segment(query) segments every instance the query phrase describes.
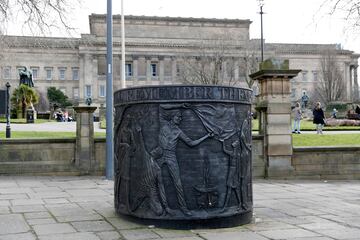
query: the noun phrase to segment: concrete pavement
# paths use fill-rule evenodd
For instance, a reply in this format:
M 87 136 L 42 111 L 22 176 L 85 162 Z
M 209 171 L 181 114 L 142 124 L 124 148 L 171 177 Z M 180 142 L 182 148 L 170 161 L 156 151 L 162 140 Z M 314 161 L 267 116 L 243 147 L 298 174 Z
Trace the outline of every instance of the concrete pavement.
M 132 240 L 155 239 L 182 240 L 272 240 L 276 239 L 301 240 L 360 239 L 360 181 L 276 181 L 256 180 L 254 184 L 254 222 L 248 225 L 232 228 L 205 230 L 168 230 L 136 224 L 116 215 L 113 206 L 113 181 L 107 181 L 100 177 L 46 177 L 0 176 L 0 240 L 31 240 L 35 239 L 44 240 L 100 240 L 123 239 Z

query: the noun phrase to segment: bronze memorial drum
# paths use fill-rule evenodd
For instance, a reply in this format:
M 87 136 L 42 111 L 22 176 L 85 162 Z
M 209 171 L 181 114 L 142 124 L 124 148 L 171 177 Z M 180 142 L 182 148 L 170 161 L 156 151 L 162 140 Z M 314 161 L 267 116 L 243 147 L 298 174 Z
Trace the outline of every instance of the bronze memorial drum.
M 118 213 L 135 217 L 155 225 L 175 227 L 192 223 L 212 227 L 225 227 L 249 223 L 252 218 L 253 203 L 252 199 L 251 148 L 251 90 L 244 88 L 202 85 L 173 85 L 171 86 L 156 86 L 129 88 L 116 91 L 114 97 L 115 115 L 114 134 L 115 208 Z

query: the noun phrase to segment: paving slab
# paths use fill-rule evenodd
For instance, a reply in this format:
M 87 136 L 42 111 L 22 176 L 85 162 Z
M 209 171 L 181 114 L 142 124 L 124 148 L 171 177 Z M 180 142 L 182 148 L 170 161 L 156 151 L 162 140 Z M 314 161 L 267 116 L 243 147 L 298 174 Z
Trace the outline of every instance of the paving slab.
M 27 233 L 14 234 L 4 235 L 0 235 L 0 240 L 36 240 L 37 238 L 35 234 L 29 232 Z
M 100 240 L 100 238 L 96 235 L 93 233 L 71 233 L 69 234 L 62 234 L 44 235 L 39 237 L 39 240 Z
M 160 239 L 165 240 L 281 240 L 340 240 L 360 239 L 360 181 L 315 181 L 296 180 L 286 181 L 264 180 L 254 180 L 254 217 L 252 223 L 232 228 L 184 230 L 175 230 L 152 227 L 133 222 L 115 212 L 113 205 L 113 181 L 108 181 L 101 177 L 47 177 L 25 176 L 0 176 L 0 240 L 111 240 L 115 239 L 126 240 Z
M 110 231 L 108 232 L 102 232 L 96 233 L 98 237 L 102 240 L 119 240 L 123 239 L 118 232 L 114 231 Z
M 83 221 L 81 222 L 73 222 L 72 224 L 77 231 L 82 232 L 92 232 L 107 231 L 114 230 L 114 227 L 107 222 L 105 221 Z
M 27 220 L 28 224 L 32 226 L 35 225 L 53 224 L 58 223 L 54 220 L 56 219 L 50 218 L 41 218 L 39 219 L 31 219 Z
M 235 232 L 229 232 L 209 233 L 203 233 L 199 235 L 204 239 L 211 240 L 221 240 L 219 239 L 228 240 L 243 240 L 247 239 L 256 240 L 268 240 L 268 238 L 266 238 L 254 232 L 244 231 L 239 231 Z
M 138 229 L 134 230 L 121 230 L 120 233 L 125 239 L 132 240 L 144 240 L 153 239 L 157 239 L 161 238 L 161 237 L 152 231 L 147 229 Z
M 67 223 L 55 223 L 53 224 L 49 224 L 37 225 L 33 226 L 33 228 L 36 234 L 39 235 L 49 235 L 63 233 L 72 233 L 77 231 L 69 224 Z
M 11 234 L 22 233 L 26 232 L 30 230 L 30 228 L 26 222 L 23 216 L 19 214 L 8 214 L 6 215 L 0 215 L 0 235 Z

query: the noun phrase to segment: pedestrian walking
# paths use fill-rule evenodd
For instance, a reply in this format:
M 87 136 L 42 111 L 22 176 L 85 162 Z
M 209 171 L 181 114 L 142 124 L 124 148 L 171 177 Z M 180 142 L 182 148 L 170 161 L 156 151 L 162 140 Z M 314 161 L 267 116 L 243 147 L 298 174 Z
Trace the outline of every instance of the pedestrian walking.
M 325 118 L 324 112 L 321 107 L 321 103 L 319 102 L 317 102 L 315 107 L 313 111 L 313 122 L 316 126 L 317 134 L 323 134 L 322 131 L 326 119 Z
M 302 113 L 301 109 L 300 104 L 301 103 L 297 102 L 294 109 L 293 110 L 294 122 L 293 126 L 292 133 L 295 133 L 300 134 L 301 133 L 300 130 L 300 122 L 302 118 Z
M 336 108 L 334 108 L 331 114 L 331 117 L 335 119 L 337 118 L 337 114 L 338 112 Z

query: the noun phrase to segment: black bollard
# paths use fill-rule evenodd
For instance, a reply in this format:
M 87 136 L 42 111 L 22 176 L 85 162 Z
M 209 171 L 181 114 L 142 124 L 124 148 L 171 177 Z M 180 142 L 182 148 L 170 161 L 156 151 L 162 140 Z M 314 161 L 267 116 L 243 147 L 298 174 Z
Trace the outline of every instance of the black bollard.
M 10 119 L 10 88 L 11 86 L 9 82 L 6 83 L 7 92 L 6 97 L 7 95 L 6 100 L 6 138 L 11 138 L 11 134 Z

